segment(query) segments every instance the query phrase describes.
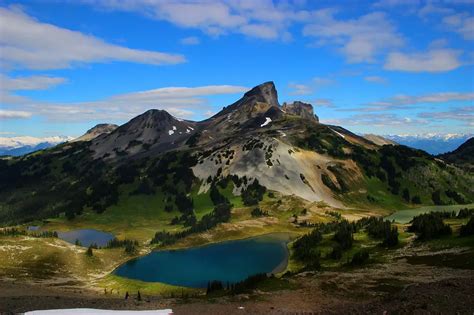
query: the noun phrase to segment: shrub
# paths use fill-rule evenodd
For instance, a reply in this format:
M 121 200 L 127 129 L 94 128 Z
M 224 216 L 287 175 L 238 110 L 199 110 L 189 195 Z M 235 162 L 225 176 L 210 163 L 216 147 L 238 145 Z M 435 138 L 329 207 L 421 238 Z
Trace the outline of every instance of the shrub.
M 359 265 L 361 265 L 365 263 L 369 260 L 369 252 L 366 250 L 360 250 L 354 254 L 351 260 L 350 264 L 354 266 Z
M 254 209 L 251 212 L 252 217 L 257 217 L 268 216 L 268 211 L 263 211 L 259 208 L 258 207 Z
M 444 235 L 448 235 L 452 233 L 450 226 L 444 223 L 442 218 L 442 214 L 433 212 L 422 214 L 417 216 L 413 218 L 411 225 L 408 229 L 409 232 L 414 232 L 418 234 L 418 240 L 428 240 L 439 237 Z
M 343 251 L 342 250 L 341 246 L 337 244 L 338 245 L 333 246 L 332 250 L 329 256 L 332 259 L 338 260 L 342 258 Z
M 346 220 L 342 220 L 338 225 L 334 238 L 339 244 L 343 250 L 348 249 L 352 247 L 353 239 L 353 228 L 351 224 Z
M 474 217 L 471 217 L 469 221 L 468 221 L 466 225 L 462 225 L 460 229 L 460 236 L 463 237 L 467 236 L 474 235 Z
M 313 229 L 313 231 L 308 234 L 304 235 L 295 241 L 293 245 L 294 253 L 295 258 L 303 262 L 308 263 L 312 263 L 312 261 L 317 261 L 319 263 L 320 254 L 316 247 L 320 243 L 322 239 L 322 235 L 319 229 Z

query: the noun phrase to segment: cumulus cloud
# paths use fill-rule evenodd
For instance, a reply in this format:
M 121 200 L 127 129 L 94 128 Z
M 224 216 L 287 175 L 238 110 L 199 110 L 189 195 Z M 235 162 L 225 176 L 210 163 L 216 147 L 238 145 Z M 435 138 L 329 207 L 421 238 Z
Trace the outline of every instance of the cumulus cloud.
M 414 72 L 441 72 L 450 71 L 456 69 L 462 65 L 459 59 L 462 52 L 458 50 L 450 49 L 445 48 L 445 49 L 432 48 L 425 52 L 411 53 L 394 52 L 389 54 L 388 55 L 384 68 L 388 70 Z
M 96 37 L 38 21 L 22 12 L 14 9 L 0 8 L 0 17 L 2 24 L 0 31 L 0 48 L 2 52 L 1 64 L 4 68 L 23 68 L 39 70 L 44 69 L 54 69 L 67 68 L 77 63 L 105 62 L 110 61 L 124 61 L 156 65 L 175 64 L 185 62 L 185 58 L 180 55 L 145 50 L 133 49 L 108 43 Z
M 103 1 L 99 0 L 84 0 L 83 2 L 113 10 L 135 12 L 154 19 L 167 21 L 181 27 L 198 29 L 212 36 L 218 36 L 231 33 L 239 33 L 251 37 L 270 40 L 278 39 L 287 40 L 291 37 L 287 31 L 288 27 L 294 22 L 303 20 L 309 17 L 309 13 L 305 10 L 298 10 L 296 1 L 287 1 L 275 3 L 270 0 L 252 1 L 246 0 L 240 1 L 178 0 L 172 1 L 126 0 Z
M 305 36 L 316 38 L 315 44 L 320 46 L 331 45 L 337 48 L 339 52 L 345 56 L 348 62 L 352 63 L 363 62 L 367 62 L 371 63 L 376 61 L 376 56 L 386 50 L 402 46 L 404 42 L 402 35 L 398 33 L 395 27 L 390 21 L 385 13 L 379 12 L 375 12 L 353 19 L 335 19 L 335 10 L 327 9 L 317 11 L 313 15 L 313 21 L 304 27 L 303 32 Z

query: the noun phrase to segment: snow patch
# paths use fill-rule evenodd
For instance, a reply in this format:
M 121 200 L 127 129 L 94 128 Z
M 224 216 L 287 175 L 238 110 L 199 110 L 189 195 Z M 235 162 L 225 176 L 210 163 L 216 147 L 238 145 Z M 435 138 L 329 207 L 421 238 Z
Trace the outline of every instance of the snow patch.
M 172 130 L 176 131 L 177 129 L 177 127 L 176 126 L 172 126 Z
M 173 130 L 169 130 L 168 133 L 170 136 L 174 134 L 174 131 Z
M 267 125 L 271 122 L 272 122 L 271 118 L 267 117 L 265 117 L 266 121 L 262 124 L 261 123 L 260 127 L 263 127 Z
M 153 310 L 139 311 L 135 311 L 123 310 L 119 311 L 109 310 L 96 309 L 84 308 L 78 308 L 74 309 L 66 309 L 44 310 L 26 312 L 25 314 L 30 315 L 59 315 L 59 314 L 63 315 L 78 314 L 85 315 L 94 314 L 107 315 L 111 314 L 114 315 L 118 314 L 122 315 L 137 314 L 143 315 L 154 314 L 173 314 L 172 309 Z
M 346 137 L 342 134 L 332 129 L 331 130 L 338 135 L 343 138 L 344 138 Z
M 190 130 L 188 129 L 186 129 L 186 133 L 190 133 Z
M 195 129 L 189 126 L 188 127 L 189 129 L 193 130 Z

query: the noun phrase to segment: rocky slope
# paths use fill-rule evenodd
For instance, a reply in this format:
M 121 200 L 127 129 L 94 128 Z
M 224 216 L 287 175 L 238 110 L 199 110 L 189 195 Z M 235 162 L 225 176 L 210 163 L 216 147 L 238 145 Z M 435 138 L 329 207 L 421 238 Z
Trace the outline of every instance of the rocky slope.
M 99 124 L 88 130 L 85 134 L 73 140 L 72 141 L 72 142 L 79 141 L 89 141 L 103 134 L 108 134 L 114 131 L 118 126 L 114 124 Z

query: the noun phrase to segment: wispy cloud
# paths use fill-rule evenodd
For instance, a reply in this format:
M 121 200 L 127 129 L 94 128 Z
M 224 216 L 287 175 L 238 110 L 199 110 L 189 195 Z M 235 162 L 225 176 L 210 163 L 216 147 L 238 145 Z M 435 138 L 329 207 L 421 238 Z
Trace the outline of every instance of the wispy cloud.
M 6 76 L 7 75 L 0 74 L 0 90 L 6 91 L 15 90 L 41 90 L 48 89 L 57 85 L 65 83 L 67 79 L 61 77 L 39 76 L 16 77 L 14 78 Z
M 186 37 L 181 39 L 180 42 L 181 44 L 186 45 L 199 45 L 200 43 L 200 39 L 198 37 L 192 36 L 190 37 Z
M 214 95 L 233 94 L 241 93 L 248 90 L 247 87 L 227 85 L 208 85 L 210 86 L 190 87 L 169 87 L 124 94 L 115 95 L 105 99 L 96 101 L 72 103 L 56 103 L 36 101 L 28 98 L 22 98 L 21 101 L 14 104 L 10 104 L 8 110 L 4 110 L 3 118 L 29 118 L 33 116 L 40 116 L 53 121 L 95 121 L 99 120 L 108 121 L 127 120 L 151 108 L 163 109 L 178 117 L 186 118 L 190 118 L 209 109 L 207 97 Z
M 459 107 L 453 108 L 447 111 L 437 112 L 421 112 L 418 116 L 424 119 L 429 119 L 437 121 L 453 120 L 462 122 L 468 126 L 474 127 L 474 106 L 466 106 L 464 107 Z
M 175 64 L 185 62 L 185 58 L 181 55 L 145 50 L 133 49 L 108 43 L 96 37 L 73 31 L 50 24 L 40 22 L 22 12 L 17 9 L 0 8 L 0 19 L 2 23 L 0 30 L 0 48 L 2 52 L 1 64 L 4 69 L 13 68 L 42 69 L 57 69 L 70 67 L 77 63 L 105 62 L 110 61 L 124 61 L 156 65 Z
M 380 84 L 386 84 L 388 82 L 385 78 L 378 76 L 367 76 L 363 78 L 365 79 L 364 80 L 368 82 Z
M 336 107 L 331 99 L 322 98 L 318 98 L 313 101 L 313 103 L 315 106 L 324 107 Z
M 426 120 L 400 116 L 400 115 L 386 113 L 380 114 L 373 113 L 375 114 L 357 114 L 346 118 L 334 119 L 322 119 L 321 122 L 327 124 L 333 124 L 345 126 L 363 126 L 386 127 L 414 125 L 426 124 L 429 122 Z
M 314 91 L 313 87 L 309 86 L 310 85 L 303 84 L 289 83 L 288 86 L 291 90 L 289 94 L 292 95 L 305 95 L 312 94 Z
M 474 40 L 474 15 L 467 12 L 462 12 L 464 13 L 460 13 L 449 15 L 444 17 L 442 21 L 445 26 L 453 30 L 461 35 L 464 39 L 469 40 Z
M 10 110 L 6 110 L 0 109 L 0 120 L 5 119 L 24 119 L 29 118 L 33 115 L 32 114 L 31 112 L 22 111 Z
M 295 83 L 293 82 L 288 84 L 288 86 L 291 90 L 289 94 L 292 95 L 310 95 L 314 93 L 319 89 L 323 87 L 332 85 L 338 82 L 334 78 L 330 77 L 313 77 L 310 82 L 302 83 Z

